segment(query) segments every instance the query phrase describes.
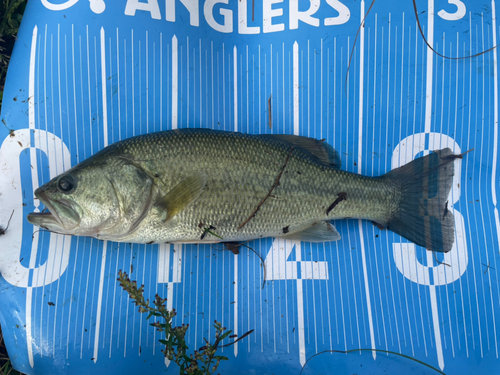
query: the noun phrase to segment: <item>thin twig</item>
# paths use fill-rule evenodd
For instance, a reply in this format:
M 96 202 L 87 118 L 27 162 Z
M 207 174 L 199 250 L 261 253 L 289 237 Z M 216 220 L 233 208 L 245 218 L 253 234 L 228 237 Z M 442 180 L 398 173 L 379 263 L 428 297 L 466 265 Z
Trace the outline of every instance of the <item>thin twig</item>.
M 283 172 L 287 165 L 290 157 L 295 146 L 291 146 L 290 151 L 284 164 L 275 182 L 268 193 L 255 209 L 252 213 L 238 228 L 239 229 L 240 229 L 248 223 L 256 214 L 262 205 L 267 199 L 271 194 L 274 189 L 278 184 Z
M 10 224 L 10 222 L 14 213 L 14 210 L 13 210 L 8 221 L 7 226 L 5 229 L 1 228 L 0 229 L 0 235 L 4 235 L 8 228 L 9 228 Z
M 230 343 L 218 346 L 220 348 L 222 348 L 230 346 L 243 339 L 247 336 L 254 332 L 254 329 L 253 329 L 243 334 L 243 335 L 232 342 Z
M 442 262 L 437 259 L 436 252 L 431 250 L 429 250 L 433 253 L 435 261 L 439 264 L 445 265 L 446 266 L 450 267 L 452 266 L 444 262 Z
M 336 207 L 339 203 L 347 198 L 347 194 L 344 192 L 342 192 L 338 194 L 338 198 L 329 206 L 326 212 L 327 217 L 332 209 Z
M 349 71 L 350 66 L 354 51 L 359 33 L 362 27 L 364 27 L 364 23 L 375 2 L 375 0 L 373 0 L 364 17 L 358 28 L 356 35 L 351 52 L 346 73 L 345 83 L 344 85 L 346 97 L 347 97 L 347 83 Z
M 269 120 L 269 129 L 272 129 L 272 113 L 271 100 L 272 96 L 270 94 L 268 101 Z
M 488 260 L 488 265 L 487 265 L 483 263 L 480 263 L 486 267 L 486 271 L 485 269 L 484 273 L 485 275 L 488 271 L 488 269 L 490 269 L 494 270 L 496 269 L 490 266 L 490 262 Z

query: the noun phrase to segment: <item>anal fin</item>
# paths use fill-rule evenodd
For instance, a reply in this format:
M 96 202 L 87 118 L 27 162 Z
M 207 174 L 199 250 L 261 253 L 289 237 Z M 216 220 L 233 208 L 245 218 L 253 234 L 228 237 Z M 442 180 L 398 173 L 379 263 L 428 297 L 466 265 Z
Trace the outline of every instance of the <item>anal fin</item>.
M 314 224 L 306 229 L 281 236 L 279 237 L 283 238 L 302 241 L 309 242 L 322 242 L 335 241 L 340 240 L 341 236 L 336 229 L 335 226 L 328 222 L 324 221 Z

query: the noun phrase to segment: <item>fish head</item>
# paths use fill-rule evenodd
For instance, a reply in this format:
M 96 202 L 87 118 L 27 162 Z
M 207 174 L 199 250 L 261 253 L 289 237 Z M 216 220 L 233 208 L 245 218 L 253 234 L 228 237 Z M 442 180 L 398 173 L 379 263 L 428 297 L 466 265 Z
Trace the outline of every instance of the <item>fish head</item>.
M 105 232 L 115 226 L 120 217 L 120 204 L 112 183 L 108 177 L 108 167 L 104 165 L 86 165 L 75 167 L 54 178 L 50 181 L 37 189 L 34 194 L 47 209 L 38 213 L 31 213 L 27 216 L 29 222 L 44 229 L 61 234 L 77 235 L 97 237 L 99 233 Z

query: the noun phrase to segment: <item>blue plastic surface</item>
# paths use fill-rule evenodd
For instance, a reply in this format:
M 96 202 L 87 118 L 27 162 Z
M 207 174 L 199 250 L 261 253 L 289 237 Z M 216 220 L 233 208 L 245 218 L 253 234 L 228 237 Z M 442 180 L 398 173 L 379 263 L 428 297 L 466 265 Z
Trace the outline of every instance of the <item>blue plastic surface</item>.
M 3 100 L 0 131 L 0 224 L 5 227 L 13 211 L 10 227 L 0 239 L 0 321 L 10 356 L 16 368 L 28 374 L 178 373 L 177 365 L 164 361 L 158 335 L 131 303 L 116 281 L 118 269 L 126 270 L 144 286 L 148 298 L 159 292 L 178 313 L 175 324 L 189 323 L 188 344 L 193 350 L 214 337 L 212 322 L 216 319 L 240 335 L 254 328 L 254 333 L 220 352 L 230 359 L 219 367 L 220 373 L 299 374 L 307 359 L 322 351 L 373 348 L 406 354 L 450 373 L 497 373 L 500 322 L 498 180 L 498 89 L 497 50 L 466 60 L 443 59 L 428 49 L 419 33 L 411 1 L 377 1 L 359 34 L 346 81 L 349 58 L 357 30 L 370 3 L 344 0 L 258 1 L 190 0 L 66 1 L 29 1 L 9 69 Z M 244 248 L 239 255 L 205 246 L 129 245 L 40 232 L 25 220 L 28 213 L 42 210 L 32 191 L 56 175 L 115 141 L 143 133 L 190 126 L 258 133 L 285 133 L 324 138 L 340 152 L 344 170 L 379 176 L 429 150 L 450 147 L 456 152 L 475 149 L 456 164 L 457 171 L 449 201 L 455 217 L 457 238 L 452 252 L 436 257 L 390 232 L 375 229 L 369 222 L 353 220 L 334 223 L 342 237 L 339 242 L 314 244 L 268 239 L 249 243 L 264 259 L 267 271 L 265 287 L 261 289 L 264 274 L 258 256 Z M 498 43 L 495 1 L 439 1 L 417 2 L 423 31 L 437 52 L 454 57 L 478 53 Z M 305 365 L 303 374 L 404 372 L 435 373 L 430 369 L 402 357 L 372 351 L 319 355 Z

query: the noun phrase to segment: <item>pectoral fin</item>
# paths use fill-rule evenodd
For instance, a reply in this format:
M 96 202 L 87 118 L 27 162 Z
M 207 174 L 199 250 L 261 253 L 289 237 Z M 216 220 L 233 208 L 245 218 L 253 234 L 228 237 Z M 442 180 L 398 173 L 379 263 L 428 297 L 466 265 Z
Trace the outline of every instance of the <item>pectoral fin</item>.
M 336 241 L 342 238 L 336 229 L 331 223 L 323 221 L 323 222 L 316 223 L 312 226 L 301 231 L 288 234 L 281 237 L 283 238 L 290 239 L 308 242 L 321 242 Z
M 156 207 L 166 212 L 165 222 L 184 210 L 187 206 L 196 200 L 201 194 L 206 185 L 207 180 L 204 174 L 200 173 L 189 177 L 183 180 L 156 203 Z

